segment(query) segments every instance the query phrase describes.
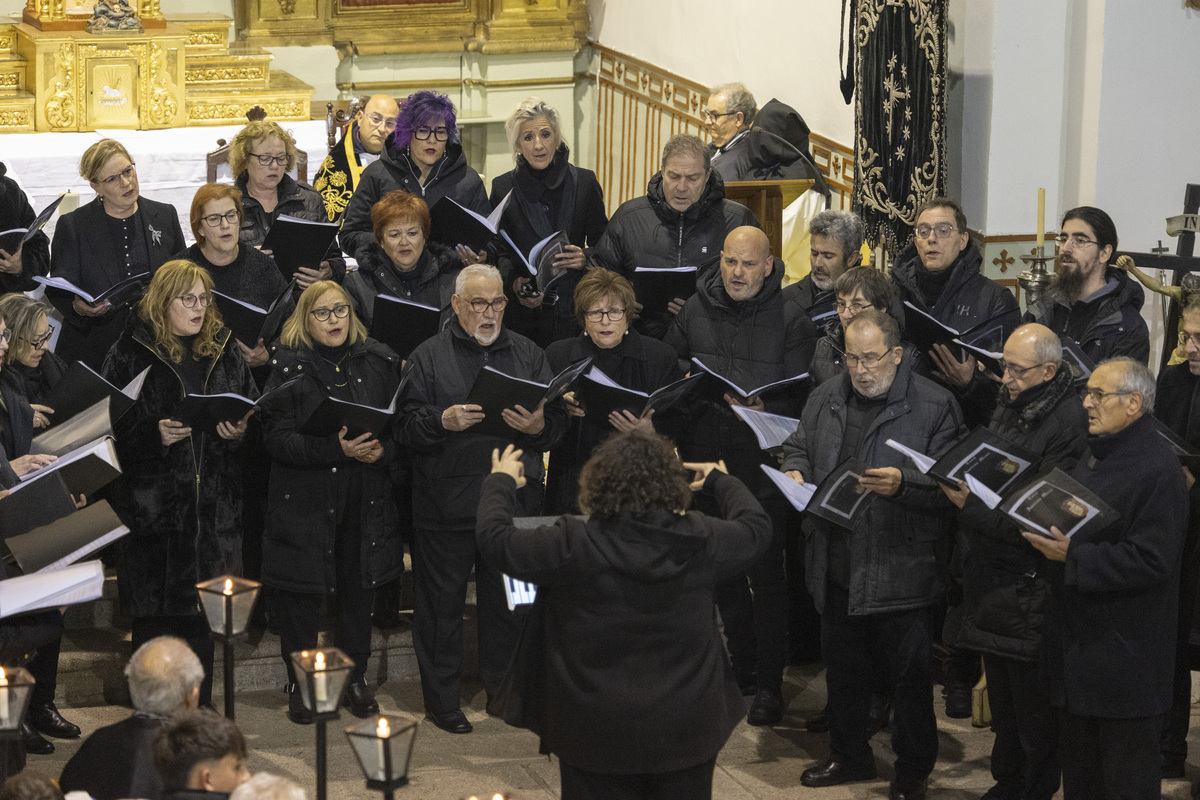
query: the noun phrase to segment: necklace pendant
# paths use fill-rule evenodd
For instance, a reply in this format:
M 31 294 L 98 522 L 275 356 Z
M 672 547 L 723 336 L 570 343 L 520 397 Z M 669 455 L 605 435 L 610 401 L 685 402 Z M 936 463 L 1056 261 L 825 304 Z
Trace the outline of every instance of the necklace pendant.
M 340 373 L 340 367 L 339 367 L 335 365 L 335 371 L 336 373 Z

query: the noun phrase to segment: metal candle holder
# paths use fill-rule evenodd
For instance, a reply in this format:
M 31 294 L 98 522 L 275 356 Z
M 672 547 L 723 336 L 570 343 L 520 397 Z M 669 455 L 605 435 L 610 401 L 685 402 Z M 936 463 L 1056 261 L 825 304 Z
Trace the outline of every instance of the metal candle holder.
M 1045 245 L 1036 248 L 1034 255 L 1020 255 L 1021 260 L 1030 267 L 1027 271 L 1020 273 L 1018 277 L 1018 282 L 1027 299 L 1026 306 L 1037 303 L 1042 297 L 1049 286 L 1053 277 L 1046 267 L 1047 262 L 1052 262 L 1057 257 L 1053 254 L 1045 255 Z
M 246 628 L 262 584 L 251 580 L 229 576 L 221 576 L 196 585 L 213 639 L 223 644 L 224 668 L 225 716 L 231 720 L 235 719 L 234 700 L 234 644 L 247 636 Z

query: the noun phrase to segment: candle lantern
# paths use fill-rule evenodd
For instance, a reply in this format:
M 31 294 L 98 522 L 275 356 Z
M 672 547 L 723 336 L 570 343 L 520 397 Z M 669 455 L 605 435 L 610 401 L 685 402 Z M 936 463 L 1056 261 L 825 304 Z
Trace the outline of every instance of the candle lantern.
M 396 716 L 381 715 L 345 729 L 346 733 L 365 776 L 368 788 L 382 792 L 386 800 L 392 800 L 394 790 L 408 784 L 407 776 L 418 723 L 412 720 Z
M 311 714 L 316 727 L 316 773 L 317 783 L 316 800 L 326 800 L 327 771 L 326 752 L 326 724 L 339 717 L 338 711 L 342 694 L 354 665 L 353 661 L 338 648 L 327 648 L 322 650 L 295 652 L 291 654 L 294 671 L 303 704 Z
M 0 738 L 18 738 L 21 734 L 21 723 L 29 703 L 33 688 L 36 682 L 32 675 L 25 668 L 15 667 L 13 668 L 0 668 Z
M 222 576 L 196 584 L 213 640 L 223 643 L 224 666 L 225 716 L 230 719 L 235 719 L 234 700 L 234 644 L 247 636 L 246 628 L 262 584 L 251 580 L 230 576 Z

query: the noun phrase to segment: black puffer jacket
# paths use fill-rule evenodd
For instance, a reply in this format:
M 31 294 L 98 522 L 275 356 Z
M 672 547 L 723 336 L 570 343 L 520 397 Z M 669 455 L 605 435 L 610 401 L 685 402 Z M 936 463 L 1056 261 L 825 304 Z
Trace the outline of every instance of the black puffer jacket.
M 345 286 L 354 303 L 356 314 L 365 326 L 371 327 L 376 295 L 384 294 L 438 308 L 443 311 L 443 322 L 449 317 L 450 299 L 454 292 L 457 273 L 462 269 L 462 263 L 455 250 L 439 243 L 428 241 L 414 270 L 414 281 L 401 281 L 392 261 L 377 243 L 372 241 L 358 259 L 358 269 L 347 276 Z
M 543 431 L 532 437 L 514 431 L 511 439 L 474 433 L 469 429 L 458 432 L 447 431 L 442 424 L 442 414 L 448 406 L 464 403 L 480 370 L 486 365 L 518 378 L 548 383 L 554 376 L 542 350 L 530 341 L 502 326 L 498 339 L 486 348 L 466 333 L 455 318 L 445 330 L 416 348 L 407 361 L 405 388 L 401 398 L 399 439 L 410 448 L 414 464 L 413 497 L 414 525 L 423 530 L 466 531 L 474 527 L 481 483 L 490 470 L 492 450 L 514 442 L 522 450 L 528 484 L 519 492 L 524 514 L 535 515 L 541 510 L 542 453 L 556 446 L 565 432 L 567 421 L 564 403 L 560 400 L 545 405 Z
M 1150 349 L 1148 328 L 1140 313 L 1145 297 L 1142 286 L 1122 269 L 1109 266 L 1104 277 L 1111 287 L 1093 300 L 1071 304 L 1050 291 L 1037 303 L 1029 307 L 1024 316 L 1024 322 L 1037 322 L 1046 326 L 1061 336 L 1069 337 L 1079 343 L 1085 355 L 1095 363 L 1115 356 L 1127 356 L 1147 364 Z
M 110 501 L 131 532 L 117 542 L 119 587 L 134 617 L 199 614 L 195 583 L 224 574 L 240 575 L 242 494 L 240 441 L 227 441 L 214 434 L 197 433 L 168 447 L 162 444 L 158 422 L 175 415 L 186 391 L 175 366 L 157 349 L 151 329 L 133 313 L 128 327 L 107 355 L 102 375 L 115 386 L 124 386 L 147 367 L 151 367 L 134 406 L 115 424 L 116 447 L 124 477 L 110 488 Z M 223 348 L 216 359 L 209 359 L 204 391 L 208 394 L 234 392 L 252 398 L 259 396 L 254 380 L 230 332 L 223 328 L 216 338 Z
M 805 557 L 806 583 L 819 611 L 824 607 L 830 536 L 850 536 L 851 569 L 849 591 L 849 613 L 854 616 L 914 609 L 933 605 L 944 591 L 938 554 L 946 550 L 954 528 L 953 509 L 933 479 L 919 473 L 908 459 L 886 444 L 888 438 L 936 458 L 966 433 L 960 410 L 952 395 L 944 388 L 912 372 L 912 357 L 905 355 L 887 394 L 887 405 L 864 435 L 857 456 L 874 467 L 897 467 L 902 473 L 902 486 L 897 496 L 874 496 L 851 532 L 807 515 L 802 523 L 807 534 Z M 806 482 L 821 484 L 837 466 L 846 424 L 846 409 L 852 386 L 848 373 L 840 380 L 830 380 L 813 390 L 796 432 L 784 443 L 783 471 L 798 470 Z
M 661 172 L 656 173 L 649 181 L 646 195 L 625 202 L 614 213 L 604 234 L 592 252 L 593 258 L 601 265 L 631 278 L 637 267 L 664 268 L 695 266 L 702 268 L 697 280 L 703 278 L 710 264 L 714 270 L 727 234 L 740 226 L 761 227 L 748 208 L 724 198 L 724 183 L 716 171 L 711 171 L 705 188 L 699 200 L 685 211 L 679 213 L 669 205 L 663 193 Z M 654 313 L 644 312 L 638 327 L 644 333 L 661 339 L 672 321 L 669 311 Z
M 262 244 L 271 226 L 280 214 L 316 222 L 328 222 L 327 214 L 322 196 L 308 184 L 297 182 L 285 173 L 277 187 L 278 200 L 274 209 L 269 213 L 247 190 L 247 179 L 245 174 L 236 181 L 236 185 L 243 195 L 243 219 L 239 240 L 244 247 L 254 248 Z M 332 279 L 341 284 L 346 272 L 345 261 L 335 239 L 324 259 L 329 262 L 332 272 Z
M 309 348 L 272 347 L 272 372 L 266 391 L 298 375 L 302 378 L 266 400 L 263 409 L 263 442 L 272 459 L 263 545 L 262 579 L 266 584 L 294 592 L 321 593 L 335 589 L 334 541 L 338 524 L 348 514 L 358 514 L 362 538 L 363 588 L 372 588 L 393 579 L 402 569 L 398 517 L 389 475 L 391 461 L 397 455 L 394 440 L 387 432 L 377 436 L 384 446 L 384 456 L 371 465 L 346 457 L 336 435 L 320 437 L 299 433 L 299 429 L 328 393 L 317 376 L 316 354 Z M 343 367 L 349 377 L 350 401 L 382 408 L 390 402 L 399 383 L 399 358 L 393 351 L 369 338 L 352 345 Z M 361 504 L 358 508 L 346 506 L 347 486 L 352 481 L 361 481 Z
M 692 371 L 691 358 L 695 358 L 743 388 L 753 388 L 807 372 L 819 334 L 811 319 L 794 304 L 785 303 L 781 292 L 782 269 L 776 265 L 755 298 L 735 303 L 726 292 L 720 270 L 713 270 L 698 282 L 698 289 L 673 322 L 665 340 L 676 351 L 685 370 Z M 712 461 L 726 459 L 729 469 L 763 498 L 777 492 L 759 468 L 766 457 L 749 427 L 739 419 L 726 403 L 695 399 L 690 406 L 689 430 L 680 446 L 688 461 Z M 767 412 L 799 417 L 808 393 L 807 382 L 768 393 L 763 397 Z
M 966 538 L 963 584 L 964 598 L 958 616 L 962 623 L 952 640 L 959 647 L 1027 662 L 1036 662 L 1041 645 L 1049 590 L 1044 574 L 1045 558 L 1023 539 L 1016 524 L 999 510 L 991 510 L 972 493 L 959 514 L 960 527 Z M 1013 402 L 1004 391 L 989 428 L 1040 457 L 1037 474 L 1044 475 L 1057 467 L 1069 471 L 1087 449 L 1087 417 L 1074 387 L 1070 370 L 1063 367 L 1050 381 L 1022 392 Z
M 356 259 L 374 240 L 371 212 L 373 205 L 390 191 L 403 190 L 424 200 L 431 209 L 443 197 L 448 196 L 466 208 L 485 216 L 490 213 L 491 209 L 482 179 L 468 164 L 460 143 L 448 142 L 442 159 L 435 165 L 425 185 L 420 184 L 420 171 L 412 162 L 408 148 L 398 149 L 390 137 L 385 144 L 380 159 L 366 168 L 345 212 L 340 239 L 343 248 Z M 458 242 L 446 242 L 453 248 Z
M 20 274 L 0 273 L 0 293 L 31 291 L 38 286 L 32 279 L 35 275 L 44 276 L 48 273 L 50 264 L 49 240 L 44 232 L 37 232 L 22 248 L 22 270 Z M 27 197 L 12 178 L 7 177 L 7 167 L 0 162 L 0 231 L 27 227 L 34 221 L 36 214 Z

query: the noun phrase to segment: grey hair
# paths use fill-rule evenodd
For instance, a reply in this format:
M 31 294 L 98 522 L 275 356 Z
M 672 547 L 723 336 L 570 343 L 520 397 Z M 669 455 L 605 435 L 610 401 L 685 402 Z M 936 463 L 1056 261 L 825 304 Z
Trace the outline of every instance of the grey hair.
M 1142 409 L 1144 414 L 1153 414 L 1156 396 L 1156 384 L 1153 376 L 1149 369 L 1143 363 L 1127 356 L 1121 356 L 1103 360 L 1100 365 L 1116 364 L 1122 367 L 1120 376 L 1116 391 L 1121 392 L 1141 394 L 1142 400 Z
M 665 169 L 668 160 L 675 157 L 693 157 L 701 160 L 707 174 L 711 168 L 711 159 L 707 145 L 699 137 L 689 134 L 676 134 L 667 141 L 663 149 L 661 169 Z
M 184 640 L 172 636 L 158 636 L 144 643 L 134 653 L 124 670 L 134 708 L 140 712 L 161 715 L 170 715 L 182 707 L 193 690 L 201 685 L 205 674 L 201 662 Z
M 1049 363 L 1059 367 L 1062 363 L 1062 346 L 1061 339 L 1056 335 L 1044 335 L 1034 338 L 1034 357 L 1038 363 Z
M 473 277 L 481 277 L 493 279 L 498 282 L 503 286 L 503 280 L 499 271 L 495 266 L 484 264 L 474 264 L 464 268 L 457 273 L 455 284 L 455 294 L 462 296 L 466 285 L 467 280 Z
M 866 235 L 865 225 L 858 215 L 848 211 L 836 210 L 825 210 L 816 215 L 811 221 L 809 231 L 810 236 L 823 236 L 839 241 L 842 247 L 844 259 L 860 250 Z
M 308 800 L 305 790 L 293 782 L 286 778 L 268 773 L 260 772 L 238 787 L 229 796 L 229 800 Z
M 505 129 L 510 152 L 516 162 L 520 155 L 519 139 L 522 125 L 544 116 L 553 133 L 553 144 L 552 151 L 556 151 L 558 147 L 563 141 L 559 114 L 556 109 L 537 96 L 532 96 L 523 100 L 505 123 Z
M 730 113 L 742 112 L 743 116 L 743 124 L 749 127 L 753 122 L 757 112 L 756 100 L 750 91 L 741 82 L 731 82 L 714 87 L 710 92 L 710 96 L 722 95 L 726 100 L 726 111 Z

